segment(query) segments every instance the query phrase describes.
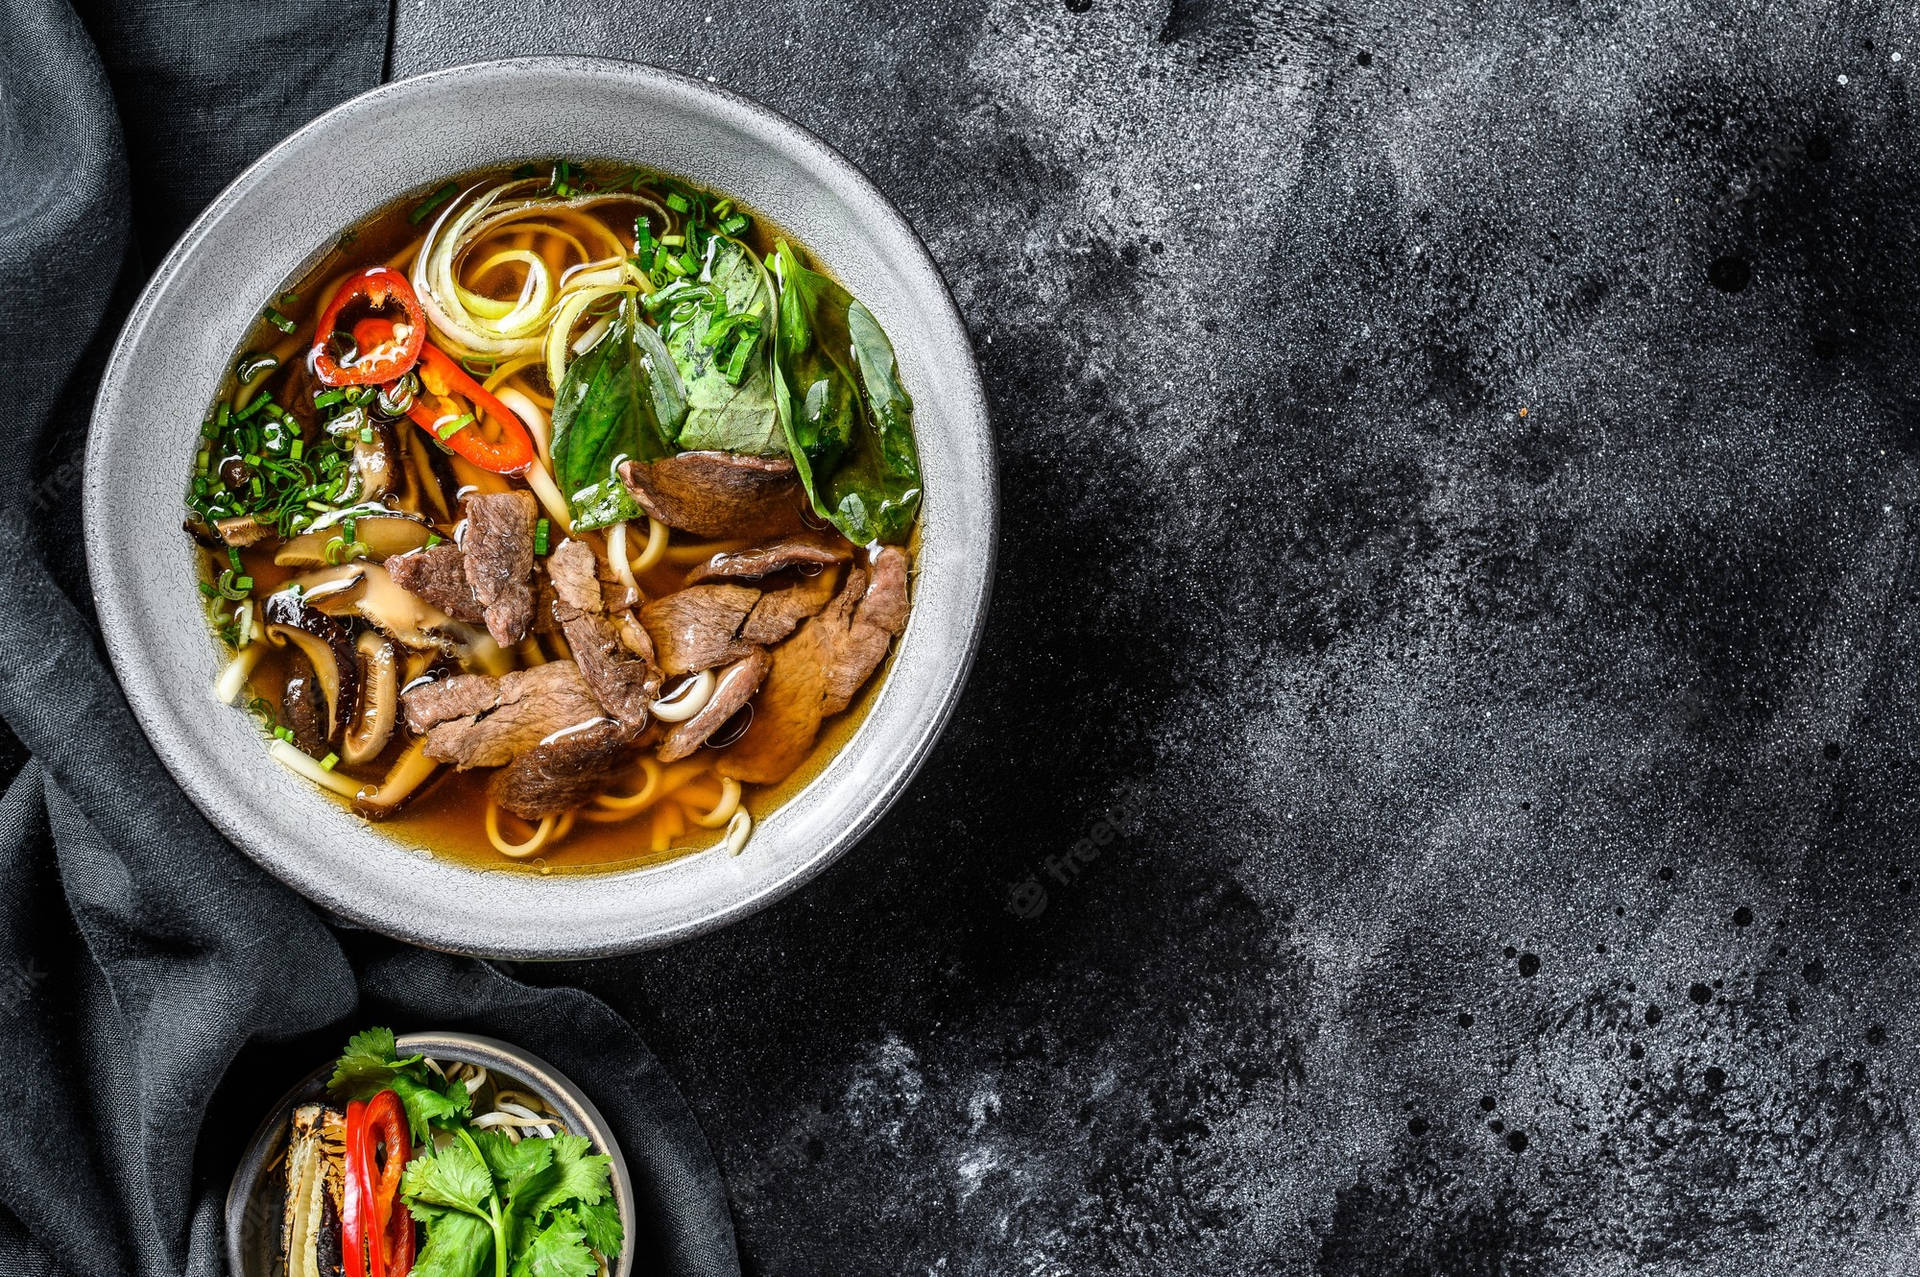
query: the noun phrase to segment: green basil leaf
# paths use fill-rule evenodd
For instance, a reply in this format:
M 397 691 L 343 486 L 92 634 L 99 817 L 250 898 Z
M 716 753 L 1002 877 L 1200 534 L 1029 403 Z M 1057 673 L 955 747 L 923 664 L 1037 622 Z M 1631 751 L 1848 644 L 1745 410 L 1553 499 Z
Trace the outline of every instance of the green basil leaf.
M 668 290 L 661 331 L 686 389 L 687 413 L 678 441 L 682 450 L 713 450 L 761 456 L 781 456 L 788 450 L 775 408 L 773 386 L 765 355 L 765 332 L 773 310 L 772 287 L 764 268 L 743 245 L 729 239 L 715 239 L 709 263 L 699 282 Z
M 554 398 L 552 448 L 556 482 L 568 496 L 575 527 L 593 528 L 636 516 L 638 512 L 613 473 L 624 458 L 652 461 L 676 454 L 678 434 L 687 412 L 686 392 L 671 356 L 657 332 L 641 316 L 634 300 L 625 298 L 606 334 L 570 365 Z
M 784 241 L 776 246 L 775 263 L 779 297 L 773 372 L 776 409 L 795 464 L 816 510 L 856 544 L 903 541 L 911 527 L 922 492 L 912 430 L 912 400 L 900 383 L 892 344 L 870 311 L 831 279 L 801 266 Z

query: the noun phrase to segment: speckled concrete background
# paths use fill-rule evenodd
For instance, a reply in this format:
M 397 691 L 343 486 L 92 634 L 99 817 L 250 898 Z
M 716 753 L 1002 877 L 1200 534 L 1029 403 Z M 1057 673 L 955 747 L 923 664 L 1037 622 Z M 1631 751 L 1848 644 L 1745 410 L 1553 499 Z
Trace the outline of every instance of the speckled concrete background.
M 400 0 L 394 72 L 528 51 L 602 51 L 700 73 L 765 99 L 839 145 L 906 209 L 952 282 L 987 375 L 1004 464 L 1006 545 L 991 631 L 960 719 L 909 796 L 864 847 L 800 896 L 720 936 L 653 956 L 568 970 L 635 1016 L 699 1112 L 729 1183 L 750 1271 L 766 1274 L 1918 1273 L 1914 919 L 1920 582 L 1912 508 L 1920 477 L 1915 100 L 1920 13 L 1901 5 L 1509 0 L 1480 5 L 1222 0 L 915 3 L 530 0 L 439 10 Z

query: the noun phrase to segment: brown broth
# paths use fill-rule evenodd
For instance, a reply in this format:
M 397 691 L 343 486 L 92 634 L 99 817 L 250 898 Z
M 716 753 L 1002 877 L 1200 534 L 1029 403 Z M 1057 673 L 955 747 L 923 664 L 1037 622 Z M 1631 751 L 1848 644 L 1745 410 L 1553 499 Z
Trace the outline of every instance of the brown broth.
M 578 873 L 649 865 L 722 844 L 726 830 L 692 825 L 661 852 L 651 846 L 651 823 L 645 814 L 623 823 L 596 823 L 579 818 L 566 838 L 523 861 L 502 856 L 489 841 L 483 822 L 492 768 L 458 773 L 445 764 L 397 815 L 376 824 L 402 844 L 483 868 L 542 873 Z M 297 325 L 291 334 L 282 333 L 263 317 L 249 334 L 235 362 L 251 351 L 274 351 L 282 363 L 252 390 L 269 394 L 301 420 L 312 438 L 311 410 L 293 393 L 302 374 L 298 362 L 310 344 L 322 294 L 332 280 L 347 272 L 386 262 L 399 268 L 434 220 L 410 223 L 408 213 L 442 184 L 430 184 L 340 236 L 311 266 L 284 285 L 275 309 Z M 892 651 L 845 711 L 824 721 L 810 755 L 789 778 L 772 786 L 743 785 L 741 805 L 757 824 L 818 775 L 856 731 L 890 669 Z M 277 718 L 288 671 L 287 650 L 268 643 L 240 701 L 244 707 L 250 697 L 263 722 L 263 750 L 270 741 L 265 728 Z M 296 578 L 319 569 L 277 565 L 273 556 L 285 543 L 272 539 L 239 552 L 244 573 L 252 578 L 255 605 Z M 383 778 L 409 742 L 399 729 L 382 756 L 358 768 L 339 763 L 335 770 L 371 786 Z M 798 243 L 752 211 L 742 208 L 754 221 L 745 241 L 763 258 L 777 239 L 785 239 L 812 269 L 823 269 Z M 647 599 L 682 587 L 688 563 L 661 562 L 637 577 Z M 463 490 L 499 491 L 526 487 L 456 461 L 452 463 Z M 507 299 L 515 293 L 523 276 L 510 265 L 489 272 L 480 291 Z M 631 239 L 632 205 L 593 214 L 624 239 Z M 227 564 L 227 550 L 201 550 L 202 580 L 213 581 Z M 462 190 L 507 179 L 512 171 L 505 167 L 455 178 Z M 529 387 L 550 395 L 542 365 L 523 374 Z M 700 540 L 675 530 L 669 537 L 669 556 Z M 525 837 L 531 827 L 507 815 L 502 822 L 515 842 Z M 231 372 L 216 403 L 233 402 L 239 386 Z M 587 164 L 588 173 L 632 172 L 631 167 Z M 394 426 L 407 452 L 405 432 L 419 429 L 403 419 Z M 437 533 L 451 540 L 453 525 L 436 519 Z M 715 760 L 724 752 L 708 748 L 696 756 Z M 599 533 L 586 533 L 600 554 Z M 917 554 L 918 527 L 909 554 Z

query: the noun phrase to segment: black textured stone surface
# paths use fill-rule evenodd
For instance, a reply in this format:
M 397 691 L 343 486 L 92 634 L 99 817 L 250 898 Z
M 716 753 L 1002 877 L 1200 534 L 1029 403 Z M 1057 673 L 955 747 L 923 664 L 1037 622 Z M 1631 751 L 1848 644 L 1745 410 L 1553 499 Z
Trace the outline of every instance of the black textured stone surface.
M 1920 16 L 1910 5 L 1511 1 L 1481 5 L 1207 0 L 920 4 L 545 1 L 433 9 L 400 0 L 395 73 L 520 51 L 604 51 L 712 76 L 781 108 L 846 151 L 908 212 L 952 283 L 984 368 L 1002 452 L 1006 534 L 992 625 L 960 717 L 910 794 L 863 846 L 799 896 L 721 935 L 660 954 L 566 970 L 633 1014 L 695 1105 L 728 1180 L 750 1271 L 766 1274 L 1692 1273 L 1908 1271 L 1916 1265 L 1915 862 L 1920 579 L 1912 518 L 1920 478 L 1915 101 Z

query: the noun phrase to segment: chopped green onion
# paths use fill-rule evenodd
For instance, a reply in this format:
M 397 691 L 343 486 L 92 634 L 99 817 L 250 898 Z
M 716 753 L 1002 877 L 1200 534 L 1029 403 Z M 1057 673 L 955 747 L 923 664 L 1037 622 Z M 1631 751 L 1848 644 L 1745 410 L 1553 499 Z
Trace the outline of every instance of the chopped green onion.
M 412 224 L 417 225 L 423 221 L 442 205 L 459 193 L 458 182 L 448 181 L 436 190 L 410 212 L 408 220 Z
M 201 581 L 196 584 L 203 595 L 209 598 L 214 598 L 219 596 L 218 590 L 212 583 L 205 581 Z
M 304 452 L 304 440 L 296 439 L 292 442 L 289 454 L 292 460 L 297 461 L 302 459 Z
M 670 257 L 662 259 L 662 263 L 667 273 L 677 277 L 683 277 L 690 273 L 688 268 L 682 265 L 679 259 Z
M 290 728 L 283 725 L 276 725 L 273 729 L 272 734 L 276 737 L 289 743 L 293 743 L 294 735 Z
M 270 305 L 264 310 L 263 315 L 266 321 L 283 333 L 290 334 L 294 332 L 297 326 L 296 322 Z
M 244 571 L 244 565 L 238 549 L 232 546 L 228 546 L 228 555 L 233 571 L 238 574 Z
M 547 555 L 550 532 L 550 524 L 547 518 L 539 518 L 536 524 L 534 543 L 534 552 L 538 557 Z
M 677 212 L 687 212 L 690 206 L 685 197 L 676 192 L 670 192 L 665 199 L 669 208 Z
M 426 543 L 426 548 L 431 548 L 440 544 L 444 541 L 437 533 L 429 533 Z
M 462 414 L 451 422 L 443 426 L 436 424 L 435 433 L 441 441 L 449 440 L 452 436 L 473 423 L 475 418 L 471 412 Z
M 235 373 L 237 381 L 242 385 L 248 385 L 279 366 L 280 360 L 270 353 L 263 353 L 244 355 L 236 365 Z
M 721 225 L 721 229 L 728 235 L 737 235 L 749 225 L 749 219 L 741 214 L 735 214 L 727 218 Z
M 361 443 L 372 443 L 374 438 L 374 431 L 372 425 L 365 425 L 360 428 L 358 437 Z
M 325 757 L 318 761 L 321 768 L 328 771 L 332 771 L 337 765 L 339 761 L 337 753 L 329 752 Z M 497 1203 L 494 1209 L 498 1210 Z
M 333 388 L 320 393 L 315 396 L 314 405 L 316 409 L 328 407 L 345 399 L 347 394 L 344 388 Z
M 239 601 L 246 598 L 252 582 L 250 577 L 244 577 L 232 570 L 225 570 L 221 574 L 215 589 L 219 596 L 230 601 Z

